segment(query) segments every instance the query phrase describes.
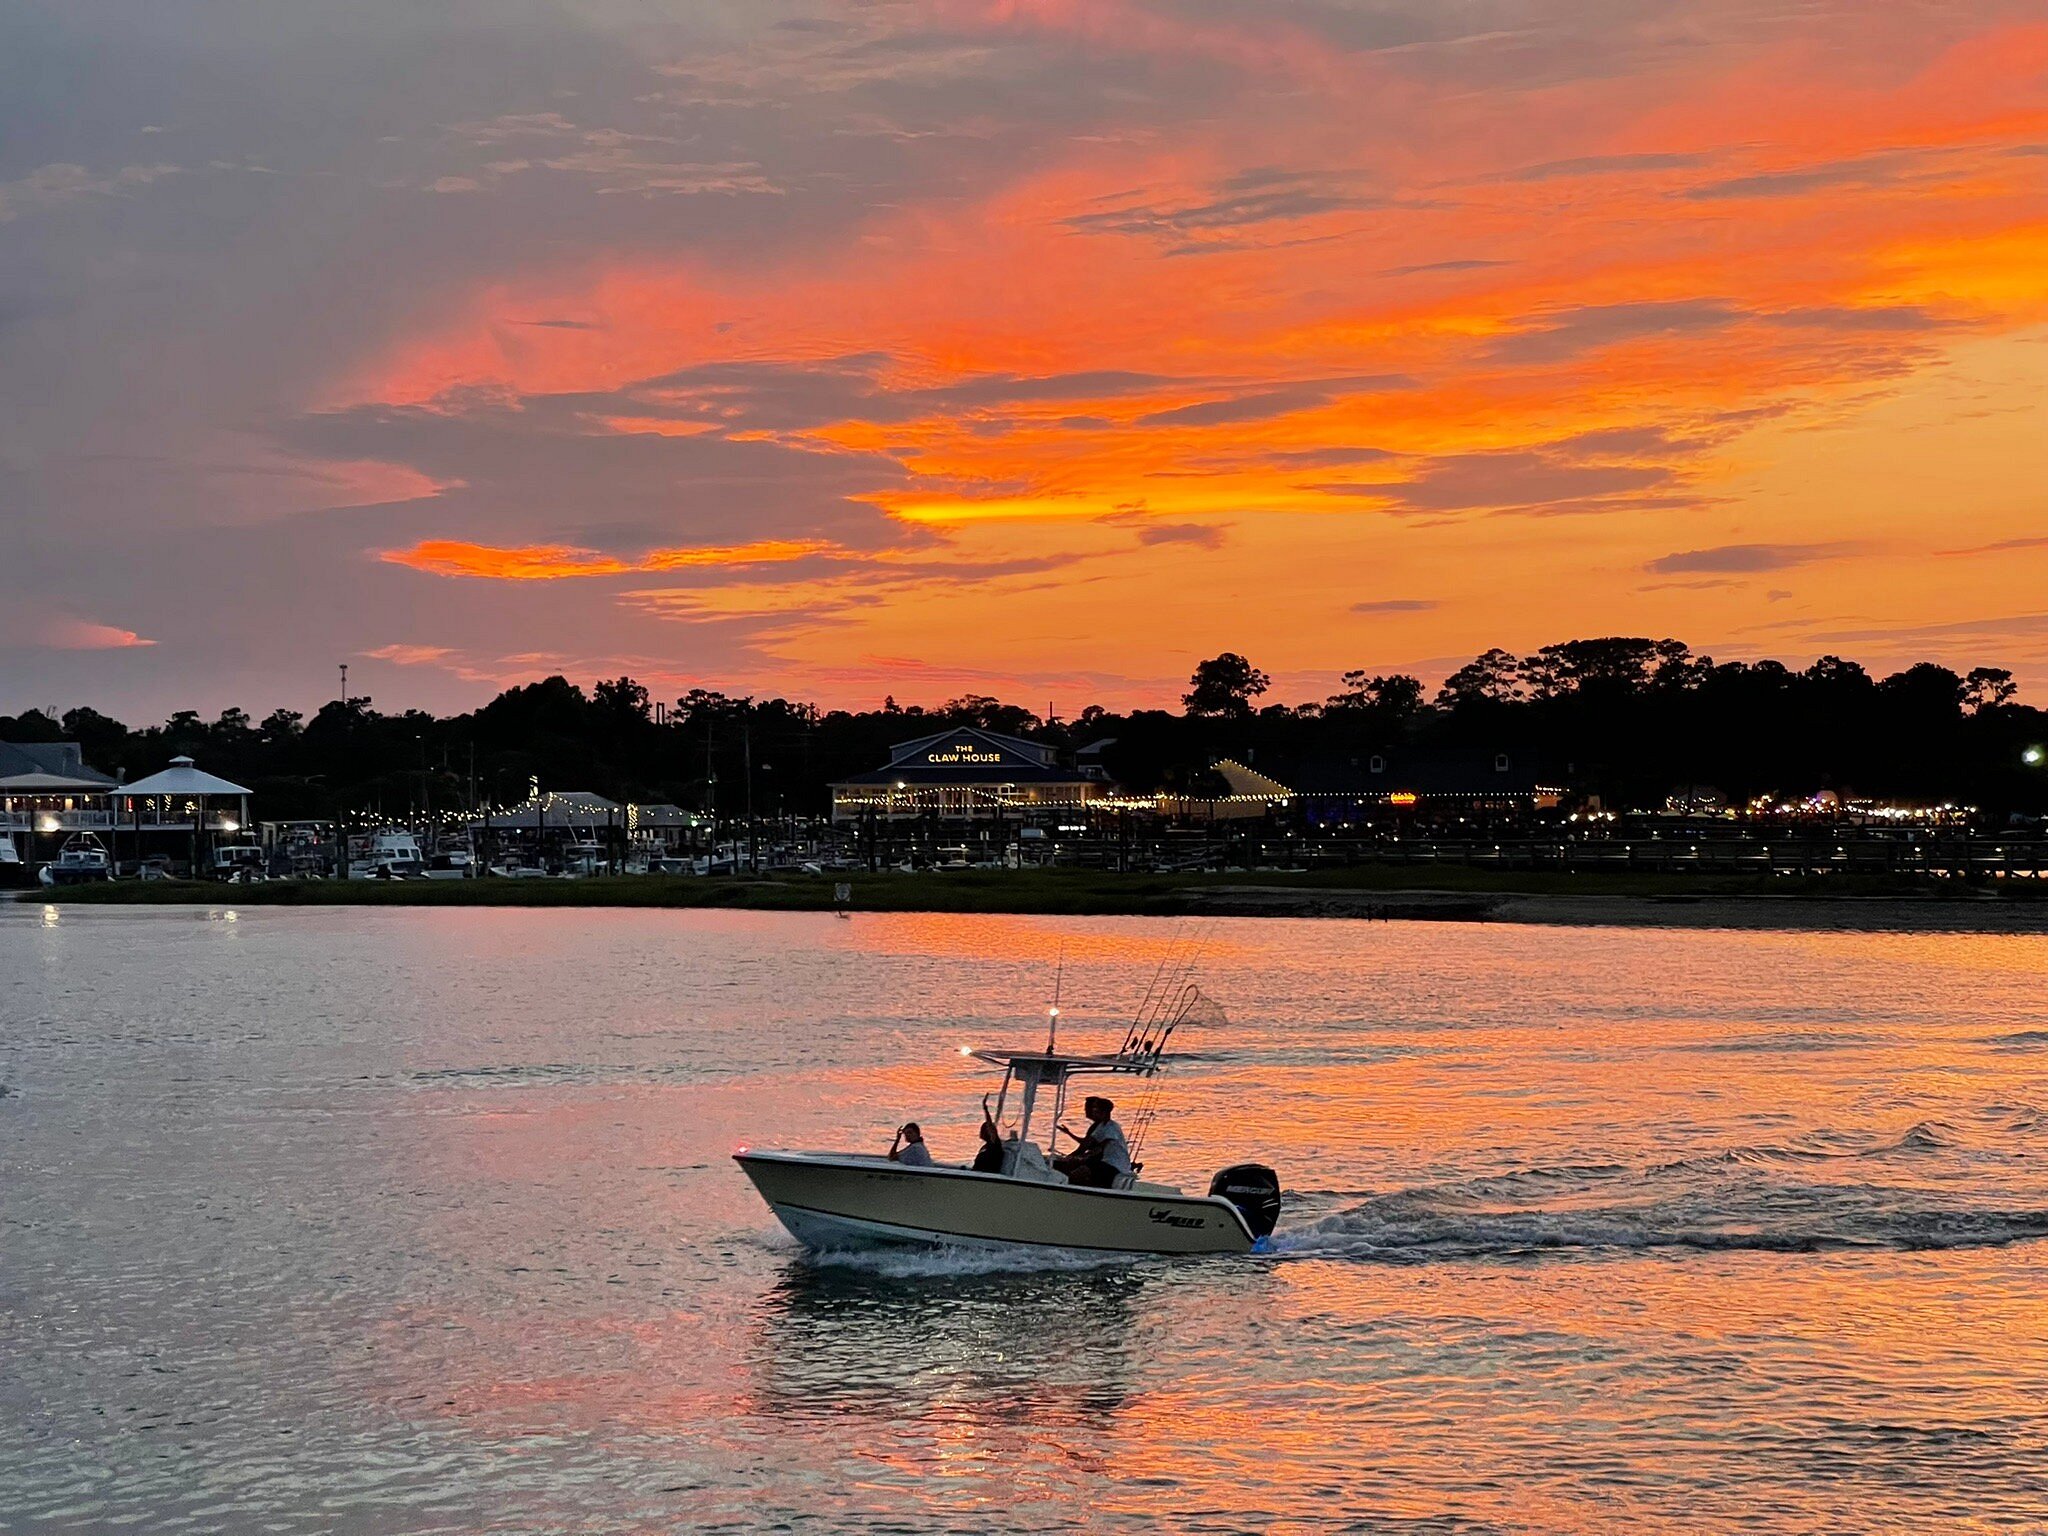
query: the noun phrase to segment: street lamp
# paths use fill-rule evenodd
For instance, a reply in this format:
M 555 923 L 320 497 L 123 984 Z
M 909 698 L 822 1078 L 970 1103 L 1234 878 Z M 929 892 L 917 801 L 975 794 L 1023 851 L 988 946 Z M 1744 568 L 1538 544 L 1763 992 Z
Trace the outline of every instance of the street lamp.
M 2021 754 L 2023 763 L 2029 766 L 2039 767 L 2048 759 L 2048 751 L 2039 745 L 2026 747 Z

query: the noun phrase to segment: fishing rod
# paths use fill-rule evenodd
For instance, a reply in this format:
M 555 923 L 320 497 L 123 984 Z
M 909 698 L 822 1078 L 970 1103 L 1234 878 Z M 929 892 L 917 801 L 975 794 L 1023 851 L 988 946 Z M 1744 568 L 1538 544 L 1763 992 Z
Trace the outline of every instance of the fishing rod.
M 1119 1055 L 1139 1053 L 1170 1014 L 1179 1012 L 1188 989 L 1188 980 L 1207 943 L 1209 928 L 1204 924 L 1181 932 L 1163 954 L 1152 981 L 1118 1050 Z
M 1181 937 L 1177 934 L 1175 940 L 1162 951 L 1158 965 L 1118 1051 L 1119 1056 L 1128 1051 L 1140 1030 L 1153 1004 L 1154 997 L 1165 974 L 1167 966 Z
M 1166 1044 L 1183 1024 L 1196 1021 L 1215 1026 L 1228 1022 L 1221 1008 L 1191 985 L 1184 989 L 1173 1016 L 1150 1044 L 1148 1061 L 1143 1071 L 1148 1080 L 1132 1111 L 1127 1139 L 1134 1160 L 1138 1158 L 1156 1116 L 1160 1084 L 1157 1075 Z

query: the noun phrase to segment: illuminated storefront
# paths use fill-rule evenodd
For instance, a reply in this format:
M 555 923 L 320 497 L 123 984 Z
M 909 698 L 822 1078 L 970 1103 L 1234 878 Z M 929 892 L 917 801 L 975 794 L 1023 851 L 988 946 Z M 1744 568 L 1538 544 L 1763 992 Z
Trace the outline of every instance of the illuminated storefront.
M 1110 796 L 1112 786 L 1100 770 L 1066 764 L 1054 747 L 966 726 L 895 745 L 884 767 L 831 784 L 833 820 L 844 823 L 870 818 L 886 821 L 930 817 L 954 821 L 1009 819 L 1029 821 L 1082 811 Z

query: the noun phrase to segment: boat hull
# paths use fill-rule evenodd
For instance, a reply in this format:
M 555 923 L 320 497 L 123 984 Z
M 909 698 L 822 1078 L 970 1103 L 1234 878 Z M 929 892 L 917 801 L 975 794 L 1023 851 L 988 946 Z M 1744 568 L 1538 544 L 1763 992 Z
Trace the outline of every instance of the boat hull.
M 1220 1198 L 1081 1188 L 941 1167 L 918 1168 L 852 1155 L 748 1152 L 734 1158 L 787 1230 L 804 1246 L 816 1248 L 895 1246 L 1033 1247 L 1125 1253 L 1176 1254 L 1247 1253 L 1254 1247 L 1253 1236 L 1235 1207 Z

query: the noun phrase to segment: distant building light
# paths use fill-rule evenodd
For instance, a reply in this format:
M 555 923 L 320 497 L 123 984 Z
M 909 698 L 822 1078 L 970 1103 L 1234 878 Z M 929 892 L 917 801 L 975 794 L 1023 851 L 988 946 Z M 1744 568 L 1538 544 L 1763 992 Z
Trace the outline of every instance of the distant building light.
M 1389 804 L 1397 806 L 1413 806 L 1417 804 L 1419 797 L 1415 792 L 1397 792 L 1389 795 Z

